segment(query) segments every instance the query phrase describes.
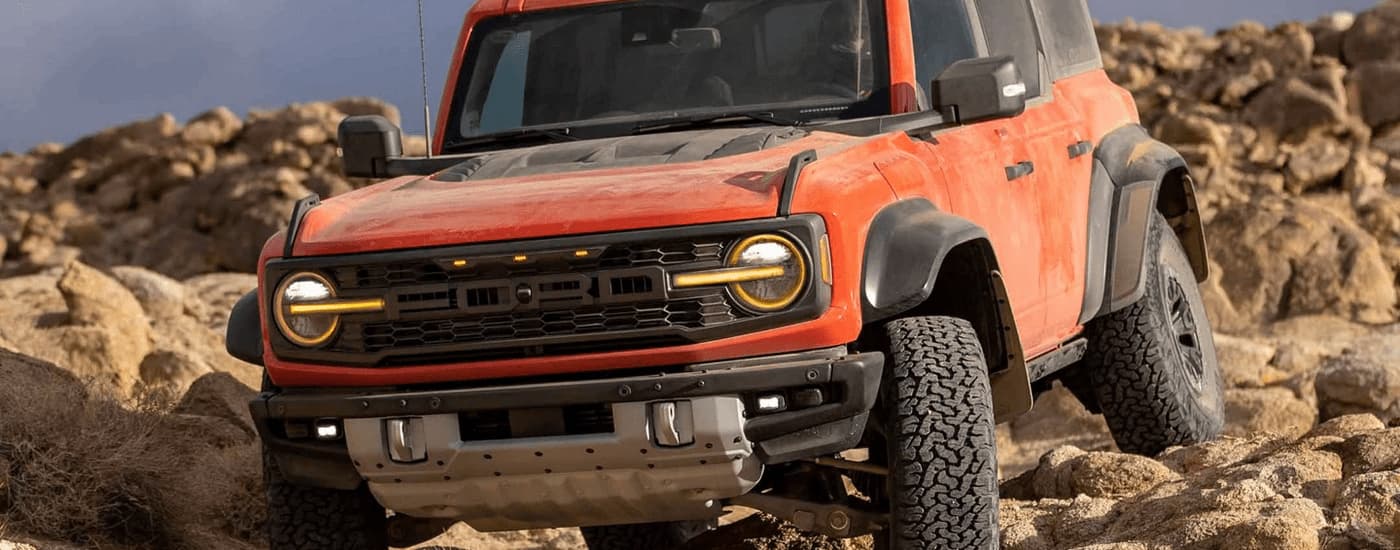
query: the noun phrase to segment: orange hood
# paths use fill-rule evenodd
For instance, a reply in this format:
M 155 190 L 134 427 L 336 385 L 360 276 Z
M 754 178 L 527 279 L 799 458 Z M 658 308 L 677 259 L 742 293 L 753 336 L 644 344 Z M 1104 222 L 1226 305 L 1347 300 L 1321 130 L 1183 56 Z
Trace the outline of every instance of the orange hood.
M 556 144 L 480 155 L 433 176 L 397 178 L 328 200 L 306 216 L 295 250 L 297 256 L 327 255 L 524 239 L 775 217 L 782 183 L 791 156 L 806 149 L 820 149 L 852 140 L 847 136 L 782 129 L 743 128 L 637 136 Z

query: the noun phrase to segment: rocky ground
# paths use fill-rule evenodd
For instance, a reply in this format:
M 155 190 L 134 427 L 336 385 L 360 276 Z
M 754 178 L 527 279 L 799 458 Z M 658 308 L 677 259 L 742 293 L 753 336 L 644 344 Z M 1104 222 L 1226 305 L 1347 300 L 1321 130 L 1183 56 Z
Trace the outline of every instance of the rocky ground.
M 998 439 L 1003 478 L 1003 544 L 1009 548 L 1400 548 L 1400 332 L 1396 305 L 1400 278 L 1400 47 L 1400 1 L 1389 0 L 1368 12 L 1270 28 L 1246 23 L 1214 35 L 1132 22 L 1099 27 L 1109 75 L 1135 93 L 1148 129 L 1189 156 L 1212 242 L 1213 277 L 1205 289 L 1227 382 L 1227 438 L 1149 458 L 1117 454 L 1105 424 L 1061 388 L 1041 396 L 1033 413 L 999 429 Z M 356 98 L 239 116 L 217 108 L 182 125 L 166 115 L 101 132 L 67 146 L 46 144 L 24 153 L 0 153 L 0 459 L 0 539 L 0 549 L 100 547 L 256 548 L 263 519 L 256 443 L 243 406 L 261 374 L 222 353 L 222 327 L 232 301 L 255 285 L 253 260 L 265 237 L 282 228 L 293 201 L 313 191 L 329 197 L 367 183 L 341 177 L 335 157 L 335 126 L 345 114 L 379 113 L 397 119 L 397 110 L 379 101 Z M 754 516 L 695 542 L 694 548 L 838 548 Z M 579 548 L 576 530 L 480 535 L 461 525 L 433 543 L 483 549 Z

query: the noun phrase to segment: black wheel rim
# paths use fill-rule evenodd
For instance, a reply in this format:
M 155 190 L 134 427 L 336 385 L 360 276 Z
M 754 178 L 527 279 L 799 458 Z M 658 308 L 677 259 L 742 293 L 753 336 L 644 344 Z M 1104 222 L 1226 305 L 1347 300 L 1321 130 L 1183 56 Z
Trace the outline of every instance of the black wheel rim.
M 1199 388 L 1205 371 L 1204 353 L 1201 346 L 1198 324 L 1192 305 L 1184 288 L 1178 278 L 1167 275 L 1166 280 L 1166 299 L 1173 344 L 1188 379 L 1194 386 Z

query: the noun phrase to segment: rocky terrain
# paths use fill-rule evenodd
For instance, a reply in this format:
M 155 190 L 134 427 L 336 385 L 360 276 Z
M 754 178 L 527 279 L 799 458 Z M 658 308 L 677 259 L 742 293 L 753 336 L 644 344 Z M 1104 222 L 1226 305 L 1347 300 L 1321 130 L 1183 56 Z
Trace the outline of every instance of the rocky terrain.
M 1228 438 L 1150 458 L 1117 454 L 1102 419 L 1089 413 L 1062 388 L 1044 394 L 1031 414 L 999 429 L 1006 548 L 1400 548 L 1400 278 L 1400 1 L 1390 0 L 1369 11 L 1268 28 L 1247 22 L 1214 35 L 1132 22 L 1099 27 L 1107 72 L 1134 93 L 1151 132 L 1184 152 L 1192 164 L 1212 245 L 1213 275 L 1206 292 L 1228 388 Z M 328 197 L 368 183 L 340 176 L 334 140 L 336 124 L 346 114 L 378 113 L 397 119 L 397 110 L 376 100 L 356 98 L 239 115 L 217 108 L 181 124 L 167 114 L 100 132 L 70 145 L 42 144 L 27 152 L 0 154 L 0 519 L 0 549 L 91 547 L 249 548 L 259 546 L 263 516 L 257 446 L 244 406 L 261 374 L 222 353 L 222 327 L 233 300 L 257 284 L 251 273 L 264 238 L 283 227 L 293 201 L 313 191 Z M 755 515 L 692 543 L 692 548 L 827 548 L 844 546 L 800 535 Z M 461 525 L 434 543 L 471 548 L 579 548 L 576 530 L 481 535 Z

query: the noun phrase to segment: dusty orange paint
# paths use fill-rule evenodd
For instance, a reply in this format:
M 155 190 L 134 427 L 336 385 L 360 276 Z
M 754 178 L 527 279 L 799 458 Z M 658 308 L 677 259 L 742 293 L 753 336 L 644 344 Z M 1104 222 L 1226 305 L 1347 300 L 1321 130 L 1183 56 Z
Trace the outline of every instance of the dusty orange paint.
M 853 342 L 862 330 L 860 285 L 863 251 L 871 221 L 881 208 L 899 199 L 925 197 L 944 210 L 980 224 L 988 231 L 1007 285 L 1023 346 L 1032 357 L 1054 349 L 1083 330 L 1078 323 L 1085 285 L 1091 156 L 1069 159 L 1068 148 L 1081 140 L 1096 143 L 1113 130 L 1138 120 L 1130 94 L 1114 85 L 1101 70 L 1055 82 L 1047 101 L 1034 102 L 1020 117 L 942 130 L 925 141 L 897 132 L 863 139 L 818 131 L 781 147 L 715 161 L 564 173 L 474 182 L 469 185 L 400 178 L 330 199 L 309 214 L 295 251 L 298 256 L 332 255 L 771 218 L 776 212 L 780 183 L 792 154 L 814 148 L 821 159 L 804 170 L 792 207 L 794 213 L 822 214 L 829 233 L 834 271 L 832 308 L 814 321 L 688 346 L 541 358 L 484 361 L 373 369 L 335 367 L 281 361 L 265 343 L 266 370 L 280 386 L 369 386 L 449 382 L 693 363 L 836 346 Z M 900 0 L 886 0 L 893 113 L 916 110 L 915 75 L 907 6 Z M 470 31 L 482 19 L 516 10 L 552 9 L 611 0 L 481 0 L 467 14 L 444 92 L 434 147 L 438 152 Z M 1025 161 L 1035 162 L 1035 174 L 1009 182 L 1003 168 Z M 281 254 L 283 237 L 278 234 L 265 245 L 260 265 Z

